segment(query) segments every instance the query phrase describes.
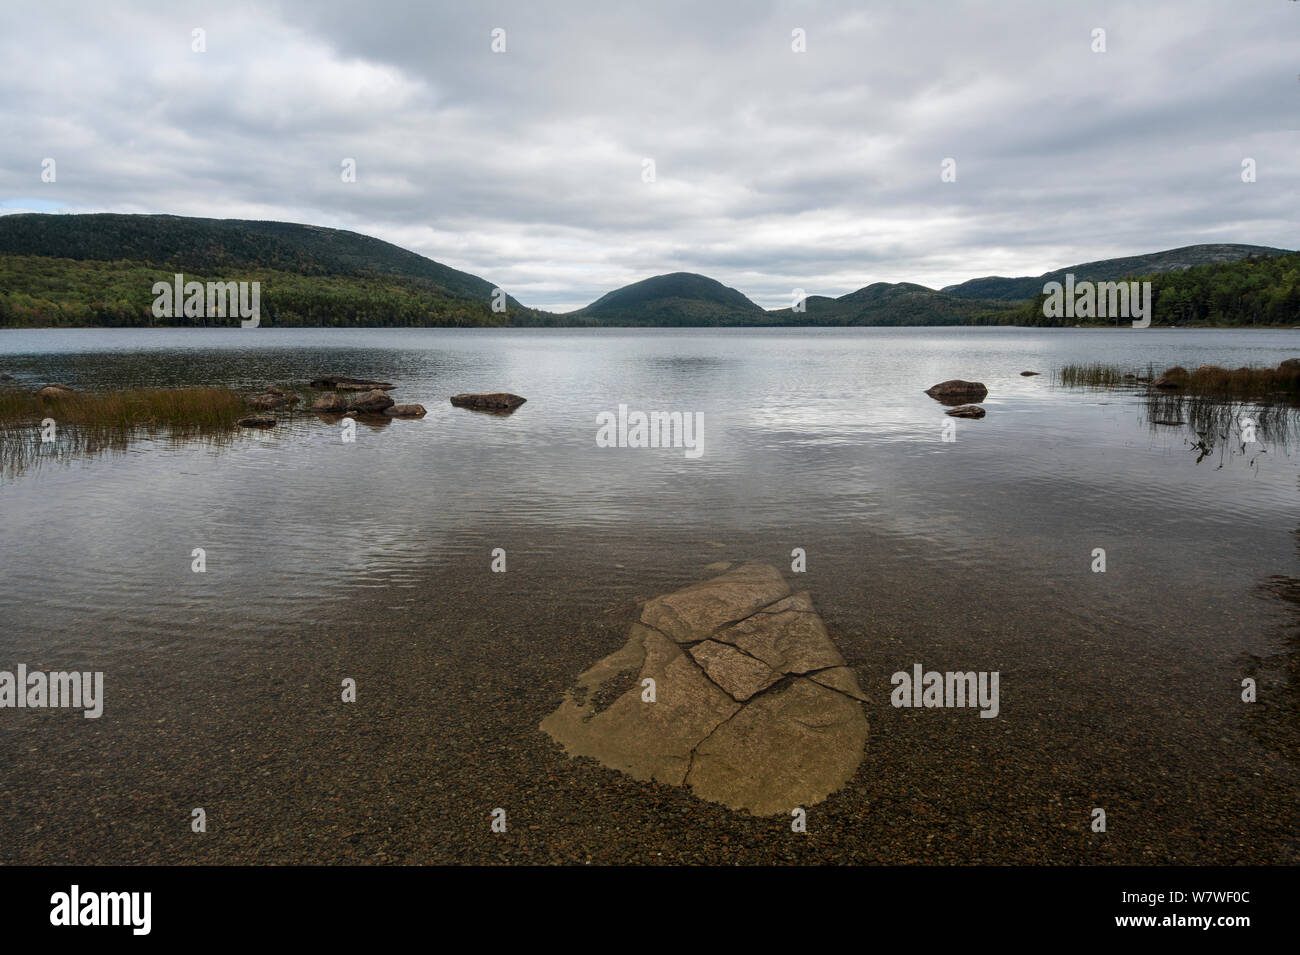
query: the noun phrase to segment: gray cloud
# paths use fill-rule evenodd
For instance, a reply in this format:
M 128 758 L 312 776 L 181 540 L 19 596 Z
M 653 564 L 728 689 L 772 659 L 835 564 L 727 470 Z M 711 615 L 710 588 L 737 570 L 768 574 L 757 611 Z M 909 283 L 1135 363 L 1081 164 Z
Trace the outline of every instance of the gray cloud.
M 792 287 L 834 296 L 881 280 L 943 285 L 986 274 L 1035 274 L 1070 263 L 1211 240 L 1295 246 L 1297 62 L 1280 37 L 1295 35 L 1300 4 L 1213 2 L 1073 3 L 955 3 L 671 2 L 637 6 L 590 2 L 286 3 L 54 3 L 5 7 L 0 20 L 0 210 L 155 212 L 311 222 L 370 233 L 502 285 L 527 304 L 563 310 L 585 304 L 613 287 L 668 270 L 704 271 L 772 308 L 788 305 Z M 338 175 L 344 157 L 357 159 L 359 181 L 345 185 Z M 39 180 L 44 156 L 59 163 L 56 184 Z M 1240 182 L 1241 160 L 1257 160 L 1258 182 Z M 939 181 L 944 157 L 957 159 L 957 182 Z M 807 31 L 807 53 L 790 51 L 792 29 Z M 1107 53 L 1090 51 L 1094 27 L 1106 29 Z M 490 32 L 505 29 L 507 52 L 492 54 Z M 206 30 L 206 53 L 190 50 L 195 27 Z M 642 182 L 642 160 L 655 160 L 657 181 Z

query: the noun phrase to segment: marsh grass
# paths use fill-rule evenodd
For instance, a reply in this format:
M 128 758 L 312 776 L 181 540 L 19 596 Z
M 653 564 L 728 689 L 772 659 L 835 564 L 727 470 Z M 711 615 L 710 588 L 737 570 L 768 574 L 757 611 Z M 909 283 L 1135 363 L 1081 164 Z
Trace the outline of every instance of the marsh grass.
M 1287 453 L 1300 442 L 1300 370 L 1244 367 L 1232 370 L 1207 364 L 1192 370 L 1176 366 L 1159 371 L 1149 364 L 1145 369 L 1094 363 L 1064 366 L 1054 374 L 1054 384 L 1091 390 L 1124 389 L 1142 396 L 1146 422 L 1152 431 L 1178 426 L 1188 429 L 1187 444 L 1198 453 L 1197 464 L 1211 455 L 1241 454 L 1255 461 L 1259 450 L 1275 449 Z M 1162 376 L 1177 387 L 1160 389 L 1153 384 Z M 1256 443 L 1244 441 L 1248 421 Z
M 207 387 L 173 389 L 143 389 L 97 393 L 75 392 L 56 399 L 42 398 L 25 390 L 9 389 L 0 392 L 0 429 L 6 430 L 39 424 L 44 418 L 52 418 L 60 425 L 108 431 L 131 431 L 139 429 L 164 429 L 200 432 L 208 430 L 231 428 L 246 411 L 243 399 L 230 389 Z
M 1192 371 L 1176 365 L 1159 372 L 1151 365 L 1142 368 L 1129 368 L 1101 363 L 1064 365 L 1055 376 L 1055 380 L 1066 387 L 1109 388 L 1144 385 L 1162 376 L 1177 386 L 1168 391 L 1187 396 L 1200 396 L 1227 399 L 1300 399 L 1300 369 L 1244 367 L 1229 369 L 1212 365 L 1203 365 Z
M 1154 370 L 1150 365 L 1144 370 L 1131 370 L 1102 363 L 1064 365 L 1054 376 L 1057 382 L 1067 387 L 1110 388 L 1128 385 L 1133 386 L 1139 384 L 1139 376 L 1149 379 L 1154 378 Z
M 47 457 L 67 459 L 78 455 L 127 450 L 134 440 L 143 437 L 181 441 L 199 438 L 221 443 L 233 436 L 237 420 L 249 411 L 239 394 L 224 388 L 196 387 L 173 389 L 139 389 L 101 393 L 77 392 L 55 399 L 43 398 L 27 390 L 12 388 L 0 389 L 0 471 L 12 476 Z M 47 419 L 54 422 L 54 441 L 42 441 Z

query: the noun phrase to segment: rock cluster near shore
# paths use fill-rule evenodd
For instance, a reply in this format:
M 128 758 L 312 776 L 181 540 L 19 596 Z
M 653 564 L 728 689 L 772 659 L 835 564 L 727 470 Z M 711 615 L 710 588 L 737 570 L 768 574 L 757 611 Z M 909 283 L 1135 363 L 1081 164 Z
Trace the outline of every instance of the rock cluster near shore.
M 346 376 L 326 376 L 312 380 L 310 387 L 333 390 L 316 398 L 310 410 L 321 414 L 330 415 L 340 414 L 352 417 L 363 415 L 411 418 L 423 417 L 427 412 L 423 405 L 414 403 L 398 404 L 387 392 L 397 387 L 392 383 Z M 355 393 L 355 397 L 347 398 L 343 393 Z
M 582 673 L 557 710 L 541 722 L 541 728 L 574 756 L 591 757 L 634 778 L 688 786 L 697 797 L 760 815 L 782 814 L 820 802 L 851 779 L 862 758 L 868 730 L 858 681 L 831 640 L 806 591 L 792 594 L 780 572 L 767 563 L 729 564 L 721 575 L 646 602 L 625 646 Z

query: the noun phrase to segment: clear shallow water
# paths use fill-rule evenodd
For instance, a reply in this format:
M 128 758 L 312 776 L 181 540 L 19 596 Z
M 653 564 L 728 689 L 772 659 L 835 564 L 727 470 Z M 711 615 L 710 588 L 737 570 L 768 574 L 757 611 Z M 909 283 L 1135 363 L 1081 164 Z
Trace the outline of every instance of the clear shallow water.
M 487 560 L 492 547 L 505 547 L 512 561 L 547 562 L 558 535 L 583 537 L 612 562 L 658 567 L 665 582 L 683 561 L 696 566 L 699 542 L 765 541 L 778 561 L 799 545 L 811 555 L 860 551 L 872 538 L 912 543 L 935 560 L 968 567 L 971 574 L 1029 574 L 1045 585 L 1087 571 L 1093 547 L 1102 547 L 1136 603 L 1206 585 L 1243 595 L 1268 573 L 1293 573 L 1298 458 L 1288 441 L 1243 452 L 1220 438 L 1212 455 L 1197 465 L 1188 427 L 1153 427 L 1137 392 L 1089 392 L 1053 386 L 1051 372 L 1065 363 L 1100 361 L 1126 365 L 1271 364 L 1300 353 L 1300 332 L 969 329 L 682 330 L 228 330 L 14 330 L 0 333 L 0 367 L 31 387 L 56 380 L 82 388 L 220 383 L 251 391 L 273 382 L 298 386 L 327 372 L 392 380 L 396 401 L 426 404 L 427 418 L 358 426 L 356 443 L 343 443 L 338 425 L 297 414 L 270 433 L 242 432 L 227 446 L 142 440 L 123 453 L 41 460 L 0 484 L 5 543 L 0 552 L 0 615 L 6 632 L 99 653 L 170 645 L 201 620 L 208 639 L 235 644 L 308 621 L 338 599 L 363 590 L 390 589 L 396 605 L 433 565 Z M 640 410 L 704 413 L 704 454 L 693 461 L 677 450 L 598 448 L 595 415 L 621 404 Z M 944 408 L 921 391 L 951 376 L 982 380 L 990 389 L 985 420 L 956 422 L 956 441 L 943 443 Z M 517 413 L 502 418 L 452 408 L 447 395 L 505 389 L 529 398 Z M 189 569 L 194 547 L 207 551 L 207 574 Z
M 1296 720 L 1300 680 L 1296 438 L 1285 431 L 1248 450 L 1206 430 L 1215 447 L 1198 465 L 1187 426 L 1155 426 L 1140 394 L 1054 388 L 1050 372 L 1067 362 L 1272 364 L 1300 353 L 1297 333 L 1035 331 L 1007 329 L 756 331 L 257 331 L 0 332 L 0 367 L 28 385 L 302 384 L 329 372 L 393 380 L 396 400 L 425 403 L 426 419 L 358 426 L 356 444 L 343 444 L 338 426 L 304 414 L 220 445 L 146 440 L 102 456 L 51 455 L 0 475 L 0 665 L 105 670 L 105 716 L 91 721 L 69 711 L 6 710 L 1 720 L 0 862 L 751 862 L 1294 863 L 1298 857 Z M 712 560 L 752 557 L 788 570 L 794 546 L 808 550 L 808 572 L 798 576 L 863 687 L 870 737 L 857 775 L 814 810 L 816 826 L 793 842 L 759 820 L 565 756 L 537 727 L 578 672 L 623 644 L 638 602 L 697 580 Z M 890 674 L 920 661 L 928 668 L 1001 672 L 1001 716 L 890 707 Z M 704 412 L 705 454 L 596 447 L 596 414 L 623 404 L 642 410 Z M 987 418 L 957 422 L 956 442 L 942 443 L 943 409 L 921 390 L 958 375 L 988 383 Z M 515 390 L 530 400 L 509 418 L 474 414 L 445 403 L 456 391 Z M 508 805 L 521 839 L 490 835 L 483 807 Z M 196 804 L 218 822 L 201 840 L 186 825 Z M 1106 806 L 1113 830 L 1097 838 L 1087 828 L 1093 806 Z M 358 679 L 358 705 L 339 703 L 340 677 Z M 1259 704 L 1240 702 L 1242 676 L 1259 679 Z M 489 572 L 493 547 L 508 550 L 508 573 Z M 207 574 L 190 572 L 192 548 L 207 549 Z M 1095 547 L 1107 550 L 1107 573 L 1090 572 Z

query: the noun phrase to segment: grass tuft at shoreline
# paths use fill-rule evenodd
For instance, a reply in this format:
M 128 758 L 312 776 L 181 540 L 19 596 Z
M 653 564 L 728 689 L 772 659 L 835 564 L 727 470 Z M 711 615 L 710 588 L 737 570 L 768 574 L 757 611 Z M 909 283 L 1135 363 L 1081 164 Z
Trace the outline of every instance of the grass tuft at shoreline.
M 1143 369 L 1132 369 L 1102 363 L 1064 365 L 1059 372 L 1056 380 L 1068 387 L 1106 388 L 1145 385 L 1173 394 L 1197 397 L 1236 399 L 1268 399 L 1273 398 L 1300 399 L 1300 367 L 1242 367 L 1230 369 L 1215 365 L 1203 365 L 1193 370 L 1174 365 L 1159 373 L 1150 365 Z
M 97 393 L 69 392 L 56 398 L 42 397 L 26 390 L 6 389 L 0 392 L 0 430 L 9 431 L 37 425 L 46 418 L 52 418 L 61 427 L 76 427 L 107 431 L 131 431 L 139 429 L 166 429 L 183 432 L 201 432 L 231 428 L 246 411 L 245 403 L 239 395 L 229 389 L 209 387 L 192 387 L 175 389 L 142 389 Z

